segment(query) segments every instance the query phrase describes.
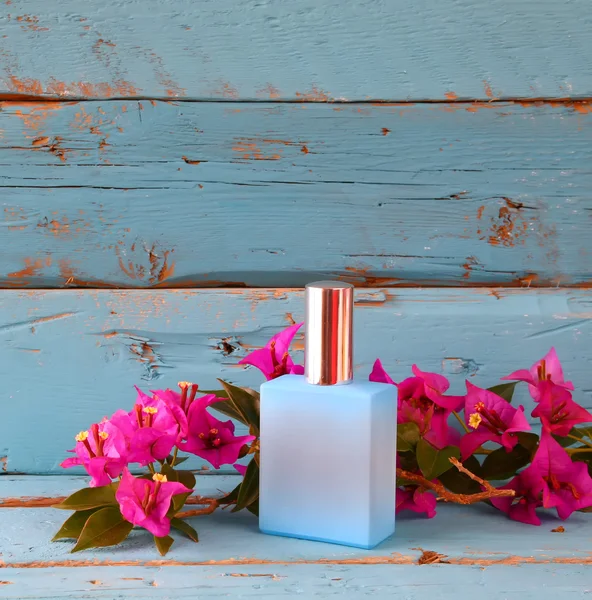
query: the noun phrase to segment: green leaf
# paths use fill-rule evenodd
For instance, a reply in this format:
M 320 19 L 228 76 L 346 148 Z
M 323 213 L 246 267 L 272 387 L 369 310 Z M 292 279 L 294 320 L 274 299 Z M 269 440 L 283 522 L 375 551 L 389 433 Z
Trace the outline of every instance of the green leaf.
M 569 447 L 575 445 L 578 441 L 585 440 L 585 438 L 590 438 L 592 441 L 592 427 L 588 426 L 582 427 L 577 427 L 572 428 L 568 435 L 572 437 L 563 436 L 559 436 L 553 435 L 553 438 L 563 447 Z
M 249 512 L 258 517 L 259 515 L 259 500 L 257 500 L 253 502 L 253 503 L 246 507 Z
M 259 468 L 257 464 L 254 460 L 251 460 L 248 466 L 242 483 L 241 483 L 236 505 L 232 510 L 233 513 L 247 507 L 259 498 Z
M 202 390 L 198 389 L 197 393 L 203 395 L 208 395 L 213 394 L 217 397 L 222 398 L 228 398 L 228 394 L 227 394 L 226 390 Z
M 498 395 L 511 404 L 516 385 L 520 382 L 515 381 L 501 384 L 488 388 L 488 390 Z
M 420 437 L 419 427 L 415 423 L 409 422 L 407 423 L 402 423 L 397 425 L 397 452 L 401 452 L 414 451 Z
M 189 459 L 189 457 L 181 457 L 177 456 L 175 460 L 175 467 L 181 464 Z M 175 456 L 171 455 L 166 458 L 166 464 L 171 465 L 174 457 Z
M 242 483 L 241 482 L 230 492 L 219 501 L 220 505 L 224 505 L 233 504 L 237 502 L 238 496 Z
M 216 402 L 211 405 L 211 408 L 233 419 L 243 423 L 243 424 L 248 425 L 245 421 L 244 417 L 236 408 L 231 400 L 221 400 L 223 401 Z
M 167 516 L 170 518 L 177 514 L 184 506 L 187 500 L 191 493 L 184 493 L 178 494 L 173 496 L 169 509 L 167 512 Z
M 97 508 L 87 510 L 74 512 L 63 524 L 59 531 L 54 536 L 51 541 L 56 541 L 62 539 L 78 539 L 81 532 L 89 517 L 99 509 Z
M 530 451 L 532 457 L 536 451 L 538 447 L 540 437 L 536 434 L 531 432 L 518 432 L 516 435 L 518 439 L 519 444 L 525 448 Z
M 229 398 L 237 412 L 242 416 L 241 422 L 253 428 L 257 437 L 259 435 L 260 419 L 260 407 L 259 394 L 256 392 L 247 388 L 241 388 L 220 380 L 219 380 L 227 393 Z
M 156 547 L 161 556 L 165 556 L 171 547 L 174 542 L 174 540 L 171 536 L 167 536 L 161 537 L 154 536 L 154 539 Z
M 188 488 L 193 490 L 196 484 L 196 480 L 195 476 L 191 471 L 185 470 L 180 470 L 176 469 L 165 463 L 162 467 L 161 472 L 166 476 L 168 481 L 180 482 Z
M 495 480 L 500 481 L 512 478 L 516 475 L 517 471 L 531 462 L 531 451 L 519 444 L 517 444 L 511 452 L 507 452 L 505 448 L 502 447 L 495 450 L 490 454 L 486 456 L 482 466 L 482 471 L 481 478 L 488 480 Z
M 116 545 L 125 540 L 133 528 L 133 525 L 124 519 L 118 507 L 111 506 L 100 509 L 89 517 L 80 535 L 77 543 L 71 552 L 73 553 L 96 547 L 104 547 Z
M 417 459 L 419 467 L 426 478 L 430 480 L 437 478 L 443 473 L 454 467 L 449 459 L 453 457 L 459 460 L 460 456 L 460 451 L 458 447 L 454 446 L 447 446 L 440 450 L 436 448 L 422 438 L 417 445 Z
M 199 541 L 197 532 L 194 528 L 187 523 L 181 519 L 177 518 L 171 518 L 171 526 L 185 534 L 188 538 L 197 543 Z
M 466 474 L 461 472 L 456 468 L 452 468 L 441 474 L 439 478 L 440 482 L 448 489 L 454 493 L 459 494 L 471 494 L 478 493 L 482 491 L 480 484 L 472 479 Z M 462 464 L 468 470 L 475 475 L 481 477 L 481 465 L 475 456 L 469 456 Z
M 61 503 L 53 506 L 53 508 L 80 511 L 105 506 L 114 505 L 118 505 L 115 495 L 118 483 L 114 483 L 110 485 L 93 488 L 84 488 L 72 494 Z

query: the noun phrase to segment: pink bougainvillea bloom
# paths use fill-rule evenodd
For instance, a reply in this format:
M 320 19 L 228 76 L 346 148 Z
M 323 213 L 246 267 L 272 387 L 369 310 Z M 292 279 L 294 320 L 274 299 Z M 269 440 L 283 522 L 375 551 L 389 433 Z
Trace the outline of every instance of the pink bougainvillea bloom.
M 567 452 L 553 438 L 549 432 L 543 431 L 538 449 L 531 464 L 521 475 L 530 487 L 536 489 L 540 484 L 542 491 L 542 503 L 545 508 L 556 508 L 559 517 L 565 521 L 574 511 L 592 506 L 592 482 L 586 462 L 573 462 Z
M 373 366 L 372 372 L 370 373 L 369 380 L 375 382 L 397 385 L 395 381 L 390 377 L 384 369 L 380 360 L 381 359 L 377 359 Z
M 515 371 L 501 380 L 513 380 L 523 381 L 529 384 L 529 392 L 535 401 L 539 400 L 540 393 L 537 386 L 539 382 L 548 380 L 568 390 L 574 390 L 573 383 L 564 381 L 563 370 L 561 364 L 553 346 L 543 359 L 539 360 L 528 370 L 524 369 Z
M 256 439 L 254 435 L 234 436 L 234 425 L 231 420 L 225 421 L 220 421 L 208 412 L 207 407 L 218 400 L 214 394 L 210 394 L 195 400 L 190 408 L 188 416 L 188 432 L 187 441 L 179 445 L 180 450 L 194 454 L 210 462 L 216 469 L 225 464 L 234 464 L 238 460 L 241 449 L 246 444 Z
M 428 518 L 433 518 L 436 514 L 436 497 L 431 493 L 419 487 L 412 488 L 407 486 L 406 488 L 397 488 L 396 493 L 396 515 L 405 510 L 409 510 L 420 514 L 425 513 Z
M 387 374 L 379 360 L 376 360 L 370 377 L 371 381 L 390 383 L 398 387 L 398 410 L 397 419 L 398 423 L 412 422 L 417 424 L 422 436 L 436 447 L 441 448 L 451 444 L 457 444 L 460 438 L 459 433 L 448 425 L 448 418 L 451 413 L 459 408 L 464 400 L 464 396 L 444 396 L 450 385 L 446 378 L 440 375 L 421 371 L 417 366 L 413 365 L 412 369 L 415 376 L 406 379 L 398 384 Z
M 544 429 L 558 436 L 565 436 L 569 434 L 572 428 L 578 424 L 592 422 L 592 414 L 587 410 L 575 402 L 572 398 L 572 394 L 565 388 L 547 380 L 548 381 L 541 381 L 538 385 L 539 397 L 539 402 L 533 411 L 532 416 L 540 418 Z
M 138 463 L 144 466 L 157 460 L 163 460 L 169 455 L 174 445 L 180 442 L 187 433 L 187 418 L 181 409 L 176 406 L 171 406 L 158 397 L 150 397 L 138 389 L 138 397 L 133 410 L 128 413 L 122 410 L 117 411 L 109 420 L 120 429 L 126 438 L 129 448 L 128 461 Z
M 187 415 L 189 408 L 196 396 L 198 389 L 198 385 L 188 382 L 179 382 L 178 385 L 181 391 L 180 393 L 171 389 L 161 390 L 151 390 L 151 393 L 165 402 L 176 415 L 179 409 L 186 415 Z M 187 433 L 183 431 L 183 437 Z
M 540 498 L 543 485 L 542 480 L 532 480 L 531 478 L 518 475 L 505 485 L 497 489 L 513 489 L 517 494 L 513 497 L 505 497 L 491 498 L 492 504 L 497 508 L 508 515 L 512 519 L 526 524 L 537 525 L 542 524 L 536 513 L 536 508 L 542 506 L 542 502 Z
M 98 487 L 110 484 L 113 478 L 119 476 L 127 462 L 127 447 L 125 439 L 121 431 L 113 424 L 106 420 L 98 424 L 93 424 L 88 431 L 81 431 L 75 438 L 77 442 L 75 448 L 68 452 L 76 452 L 76 457 L 68 458 L 61 463 L 62 468 L 67 468 L 82 465 L 91 477 L 90 487 Z
M 304 367 L 294 364 L 288 352 L 289 347 L 295 335 L 304 323 L 298 323 L 287 328 L 272 337 L 264 347 L 251 353 L 239 361 L 239 364 L 245 364 L 254 366 L 262 372 L 268 381 L 286 374 L 304 374 Z
M 478 387 L 466 381 L 467 391 L 464 414 L 466 424 L 472 431 L 461 438 L 460 447 L 462 460 L 464 460 L 485 442 L 490 441 L 500 444 L 510 451 L 514 448 L 518 441 L 516 433 L 530 430 L 531 428 L 524 414 L 524 408 L 520 406 L 516 408 L 495 393 Z
M 119 503 L 122 515 L 127 521 L 137 526 L 145 528 L 157 537 L 163 537 L 169 534 L 171 525 L 170 520 L 166 515 L 170 507 L 172 497 L 179 494 L 189 493 L 192 491 L 180 482 L 168 482 L 166 476 L 161 474 L 155 474 L 152 481 L 146 479 L 133 477 L 126 466 L 115 497 Z

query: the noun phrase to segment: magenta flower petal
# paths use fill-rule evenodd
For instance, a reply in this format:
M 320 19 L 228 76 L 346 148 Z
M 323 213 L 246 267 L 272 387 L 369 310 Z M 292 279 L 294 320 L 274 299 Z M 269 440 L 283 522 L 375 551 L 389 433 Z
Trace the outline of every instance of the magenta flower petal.
M 221 421 L 209 413 L 207 408 L 218 399 L 212 394 L 195 400 L 188 413 L 188 430 L 187 441 L 178 446 L 182 450 L 196 455 L 211 463 L 216 469 L 225 464 L 234 464 L 238 460 L 241 449 L 246 444 L 253 441 L 257 438 L 251 435 L 241 436 L 234 436 L 234 425 L 231 420 Z
M 100 487 L 108 484 L 121 473 L 128 460 L 127 447 L 124 436 L 120 430 L 110 422 L 106 420 L 100 423 L 95 423 L 86 431 L 81 431 L 76 437 L 77 444 L 72 451 L 78 456 L 63 461 L 61 465 L 64 469 L 79 465 L 83 466 L 91 478 L 90 487 Z
M 501 379 L 506 380 L 514 380 L 523 381 L 529 384 L 529 392 L 535 401 L 539 401 L 540 393 L 537 385 L 542 381 L 550 381 L 568 390 L 574 390 L 573 382 L 565 382 L 563 371 L 561 364 L 553 346 L 543 359 L 538 361 L 528 370 L 519 370 Z
M 462 405 L 464 401 L 464 396 L 444 396 L 450 385 L 448 380 L 443 376 L 435 373 L 423 372 L 414 363 L 412 370 L 415 376 L 423 381 L 424 385 L 424 392 L 426 397 L 442 408 L 452 411 L 458 410 Z
M 533 411 L 532 416 L 540 418 L 544 429 L 558 436 L 565 436 L 569 434 L 572 428 L 580 424 L 585 423 L 592 422 L 592 414 L 582 406 L 573 401 L 571 393 L 563 387 L 555 384 L 551 381 L 543 381 L 538 384 L 539 398 L 539 402 Z
M 538 481 L 542 480 L 543 504 L 545 508 L 557 507 L 558 516 L 562 519 L 566 519 L 575 511 L 592 506 L 592 479 L 589 475 L 586 463 L 580 462 L 573 462 L 567 453 L 553 438 L 550 432 L 543 430 L 539 447 L 531 464 L 523 473 L 532 480 Z
M 524 415 L 524 410 L 522 406 L 516 408 L 495 393 L 478 387 L 466 381 L 467 392 L 464 413 L 466 425 L 475 432 L 468 434 L 461 441 L 461 454 L 464 460 L 475 448 L 474 444 L 479 440 L 481 444 L 487 441 L 495 442 L 504 446 L 508 452 L 514 448 L 518 441 L 516 433 L 531 430 L 530 426 Z
M 411 489 L 407 489 L 397 488 L 396 493 L 396 514 L 405 510 L 409 510 L 421 514 L 425 514 L 429 518 L 433 518 L 436 514 L 436 498 L 433 494 L 418 487 Z
M 468 433 L 461 438 L 460 443 L 461 460 L 463 461 L 473 454 L 476 449 L 486 442 L 491 441 L 492 435 L 486 431 L 473 431 L 475 432 Z M 492 441 L 498 441 L 497 439 Z
M 372 372 L 370 373 L 369 380 L 373 382 L 377 382 L 390 384 L 397 385 L 393 379 L 387 374 L 382 365 L 381 361 L 377 358 L 373 366 Z
M 265 376 L 267 381 L 289 373 L 300 374 L 301 367 L 294 371 L 296 367 L 293 362 L 288 352 L 289 347 L 294 337 L 304 323 L 298 323 L 287 328 L 272 337 L 265 346 L 265 347 L 254 351 L 239 361 L 239 364 L 246 364 L 251 365 L 259 369 Z
M 513 489 L 517 494 L 513 497 L 506 497 L 492 498 L 491 501 L 495 507 L 505 513 L 513 520 L 532 525 L 540 526 L 541 522 L 536 513 L 536 508 L 542 505 L 539 499 L 540 493 L 540 488 L 536 486 L 533 488 L 526 479 L 520 475 L 512 479 L 508 484 L 497 489 Z
M 242 476 L 244 477 L 244 474 L 245 476 L 247 470 L 247 466 L 237 463 L 236 462 L 233 466 L 238 473 Z
M 127 468 L 125 468 L 116 495 L 123 517 L 129 522 L 137 526 L 143 527 L 159 538 L 165 536 L 170 532 L 170 519 L 165 515 L 170 508 L 171 500 L 174 495 L 192 492 L 189 488 L 178 482 L 168 482 L 163 475 L 155 475 L 152 481 L 133 477 Z

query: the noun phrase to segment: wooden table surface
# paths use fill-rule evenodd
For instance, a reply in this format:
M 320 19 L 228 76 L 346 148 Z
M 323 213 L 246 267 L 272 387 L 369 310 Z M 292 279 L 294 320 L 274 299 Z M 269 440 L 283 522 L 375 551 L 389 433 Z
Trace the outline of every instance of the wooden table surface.
M 197 545 L 179 536 L 166 558 L 160 558 L 148 533 L 138 530 L 120 547 L 94 550 L 72 555 L 70 541 L 48 542 L 68 513 L 49 508 L 34 508 L 22 505 L 41 504 L 41 499 L 66 494 L 86 484 L 84 478 L 51 476 L 5 476 L 0 489 L 0 598 L 56 599 L 61 598 L 283 598 L 295 595 L 322 599 L 336 597 L 353 600 L 364 596 L 444 599 L 475 596 L 493 598 L 580 598 L 592 592 L 592 514 L 577 513 L 565 524 L 549 513 L 543 517 L 540 528 L 516 523 L 488 506 L 461 507 L 453 505 L 439 506 L 435 520 L 403 515 L 398 518 L 396 534 L 373 550 L 361 550 L 340 546 L 268 536 L 259 533 L 256 518 L 248 512 L 235 514 L 219 511 L 207 517 L 194 517 L 190 522 L 198 530 L 200 541 Z M 197 493 L 211 496 L 219 490 L 228 490 L 237 483 L 237 476 L 204 475 L 198 478 Z M 565 532 L 551 531 L 562 524 Z

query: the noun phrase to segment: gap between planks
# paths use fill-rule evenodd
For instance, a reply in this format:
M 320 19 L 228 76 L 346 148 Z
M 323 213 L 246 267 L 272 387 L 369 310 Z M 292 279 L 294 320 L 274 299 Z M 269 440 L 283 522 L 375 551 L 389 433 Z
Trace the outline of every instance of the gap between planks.
M 581 557 L 563 557 L 541 558 L 526 556 L 509 555 L 498 558 L 456 558 L 436 553 L 439 558 L 424 563 L 420 560 L 427 552 L 429 557 L 432 551 L 423 551 L 420 556 L 405 555 L 394 553 L 389 556 L 371 556 L 360 558 L 329 558 L 289 560 L 274 560 L 251 558 L 234 558 L 204 561 L 142 560 L 103 561 L 97 560 L 76 560 L 19 562 L 11 563 L 0 562 L 0 569 L 33 569 L 44 568 L 121 567 L 127 567 L 226 566 L 268 565 L 412 565 L 437 564 L 459 566 L 476 566 L 483 567 L 499 565 L 509 566 L 549 564 L 578 565 L 585 566 L 592 565 L 592 555 Z
M 219 104 L 251 104 L 266 105 L 289 104 L 309 105 L 315 104 L 350 105 L 382 105 L 409 106 L 425 104 L 474 105 L 476 107 L 494 104 L 513 104 L 521 106 L 545 106 L 574 108 L 579 112 L 590 112 L 592 108 L 592 97 L 538 97 L 534 98 L 522 97 L 490 97 L 419 99 L 376 99 L 348 100 L 331 98 L 315 100 L 287 99 L 267 99 L 189 98 L 173 98 L 166 96 L 115 96 L 111 97 L 55 96 L 32 95 L 9 93 L 0 93 L 0 103 L 11 103 L 15 104 L 32 103 L 44 104 L 90 102 L 98 103 L 124 101 L 166 102 L 171 104 L 190 103 Z

